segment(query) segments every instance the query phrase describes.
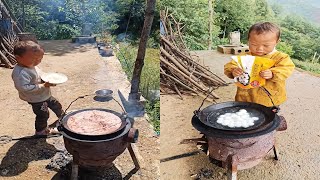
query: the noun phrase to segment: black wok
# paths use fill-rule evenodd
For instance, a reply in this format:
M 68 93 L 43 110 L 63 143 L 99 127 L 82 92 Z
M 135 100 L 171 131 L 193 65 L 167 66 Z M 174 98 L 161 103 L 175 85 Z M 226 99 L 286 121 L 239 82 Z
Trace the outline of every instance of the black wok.
M 238 102 L 230 101 L 232 102 L 227 102 L 215 104 L 209 106 L 200 111 L 195 111 L 195 114 L 202 123 L 209 127 L 221 130 L 234 131 L 247 131 L 259 128 L 259 127 L 269 125 L 275 118 L 276 113 L 272 110 L 276 109 L 275 107 L 271 108 L 259 104 L 247 102 Z M 260 118 L 258 120 L 254 122 L 254 125 L 247 128 L 240 127 L 230 128 L 231 127 L 224 126 L 218 123 L 217 122 L 218 117 L 226 113 L 234 113 L 240 110 L 240 109 L 244 109 L 249 113 L 251 117 L 256 117 Z
M 96 108 L 92 108 L 88 109 L 84 109 L 76 111 L 71 112 L 65 115 L 58 125 L 58 129 L 59 131 L 68 135 L 72 137 L 77 139 L 88 140 L 100 140 L 109 139 L 116 136 L 123 131 L 128 122 L 127 120 L 127 116 L 125 114 L 121 114 L 117 112 L 108 109 Z M 99 135 L 92 135 L 82 134 L 72 131 L 68 126 L 67 122 L 69 118 L 71 116 L 81 112 L 88 111 L 93 111 L 91 110 L 96 110 L 103 111 L 115 114 L 117 116 L 121 119 L 121 123 L 120 127 L 116 130 L 107 134 Z

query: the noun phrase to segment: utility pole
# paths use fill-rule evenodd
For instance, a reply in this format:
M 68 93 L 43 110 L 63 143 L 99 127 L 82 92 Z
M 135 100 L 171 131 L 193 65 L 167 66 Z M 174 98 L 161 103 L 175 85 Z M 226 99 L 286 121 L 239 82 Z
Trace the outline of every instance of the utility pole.
M 144 23 L 141 35 L 137 57 L 135 63 L 133 74 L 131 82 L 131 90 L 129 94 L 129 101 L 139 101 L 140 99 L 139 87 L 140 83 L 140 78 L 143 66 L 144 66 L 144 61 L 146 49 L 147 41 L 150 33 L 155 11 L 156 0 L 148 0 L 147 3 L 145 17 Z

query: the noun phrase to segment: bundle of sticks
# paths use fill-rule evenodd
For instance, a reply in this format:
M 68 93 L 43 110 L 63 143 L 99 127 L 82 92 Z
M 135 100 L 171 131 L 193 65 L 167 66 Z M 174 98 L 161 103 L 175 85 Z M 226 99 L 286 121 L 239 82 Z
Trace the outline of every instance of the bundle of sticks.
M 191 55 L 183 39 L 181 23 L 177 22 L 174 17 L 166 10 L 160 12 L 161 24 L 160 35 L 161 33 L 160 50 L 160 91 L 163 93 L 167 93 L 170 91 L 176 92 L 183 100 L 182 93 L 187 94 L 191 94 L 198 95 L 205 98 L 206 96 L 208 101 L 213 101 L 219 98 L 218 95 L 213 92 L 213 89 L 217 89 L 218 87 L 227 85 L 227 83 L 218 76 L 212 72 L 198 61 L 195 57 Z
M 13 54 L 14 44 L 19 40 L 15 33 L 12 31 L 10 31 L 5 34 L 6 35 L 1 34 L 0 39 L 0 65 L 5 67 L 8 68 L 13 68 L 14 66 L 17 62 Z

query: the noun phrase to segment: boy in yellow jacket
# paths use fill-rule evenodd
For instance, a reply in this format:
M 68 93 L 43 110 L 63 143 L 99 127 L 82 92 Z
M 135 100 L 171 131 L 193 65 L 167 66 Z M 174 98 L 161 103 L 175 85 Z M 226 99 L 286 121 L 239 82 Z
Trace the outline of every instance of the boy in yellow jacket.
M 275 48 L 280 39 L 280 29 L 275 24 L 268 22 L 254 24 L 249 30 L 248 37 L 248 43 L 250 51 L 248 54 L 254 56 L 258 56 L 270 59 L 275 65 L 269 69 L 260 72 L 260 76 L 266 80 L 264 87 L 270 94 L 275 106 L 278 106 L 286 101 L 287 98 L 286 93 L 286 86 L 285 82 L 287 78 L 291 75 L 293 71 L 295 66 L 288 55 L 284 53 L 277 51 Z M 248 102 L 252 102 L 264 105 L 268 107 L 273 106 L 272 102 L 265 91 L 261 88 L 243 89 L 238 86 L 237 91 L 235 98 L 236 101 Z M 243 73 L 242 69 L 238 67 L 236 61 L 231 61 L 224 66 L 224 72 L 229 78 L 233 78 L 238 76 Z

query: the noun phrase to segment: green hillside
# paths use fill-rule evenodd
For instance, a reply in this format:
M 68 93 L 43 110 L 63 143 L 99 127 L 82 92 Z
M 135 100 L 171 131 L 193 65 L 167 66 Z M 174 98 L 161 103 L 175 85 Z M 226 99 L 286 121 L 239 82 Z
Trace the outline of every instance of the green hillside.
M 281 6 L 284 12 L 282 13 L 287 14 L 295 14 L 300 15 L 305 18 L 309 19 L 311 21 L 316 23 L 320 25 L 320 1 L 318 0 L 267 0 L 271 5 L 273 4 L 277 4 Z

